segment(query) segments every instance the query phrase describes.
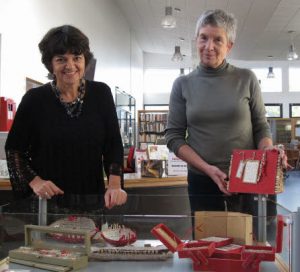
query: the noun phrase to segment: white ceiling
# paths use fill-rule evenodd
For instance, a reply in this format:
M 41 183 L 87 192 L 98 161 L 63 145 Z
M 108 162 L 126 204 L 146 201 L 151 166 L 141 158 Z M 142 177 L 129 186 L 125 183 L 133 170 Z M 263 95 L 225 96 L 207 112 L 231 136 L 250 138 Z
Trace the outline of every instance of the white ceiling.
M 191 56 L 191 42 L 194 37 L 194 30 L 198 16 L 205 10 L 218 8 L 223 9 L 234 14 L 238 21 L 238 27 L 237 38 L 233 49 L 229 58 L 241 60 L 266 60 L 271 59 L 267 56 L 273 56 L 272 60 L 285 60 L 290 42 L 289 30 L 295 31 L 293 34 L 294 41 L 298 54 L 300 49 L 300 0 L 115 0 L 117 4 L 126 18 L 140 46 L 144 52 L 173 55 L 175 45 L 181 46 L 181 52 L 187 56 Z M 177 27 L 174 29 L 163 29 L 160 24 L 165 12 L 165 8 L 170 2 L 173 9 L 173 13 L 177 22 Z M 180 8 L 180 12 L 174 11 L 174 8 Z M 184 42 L 179 40 L 180 37 L 185 38 Z

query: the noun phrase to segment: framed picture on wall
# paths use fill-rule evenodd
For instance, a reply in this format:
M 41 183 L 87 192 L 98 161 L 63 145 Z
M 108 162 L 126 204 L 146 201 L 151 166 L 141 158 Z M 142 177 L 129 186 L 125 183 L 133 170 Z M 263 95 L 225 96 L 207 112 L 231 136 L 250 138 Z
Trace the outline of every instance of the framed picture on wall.
M 30 78 L 26 77 L 26 92 L 30 89 L 38 87 L 43 85 L 43 83 Z

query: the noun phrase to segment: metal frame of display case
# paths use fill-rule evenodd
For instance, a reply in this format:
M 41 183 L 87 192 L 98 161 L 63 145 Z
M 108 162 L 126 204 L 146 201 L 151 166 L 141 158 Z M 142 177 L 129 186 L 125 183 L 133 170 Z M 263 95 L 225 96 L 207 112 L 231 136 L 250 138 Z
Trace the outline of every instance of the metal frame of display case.
M 292 267 L 291 268 L 291 272 L 295 272 L 300 271 L 300 260 L 299 256 L 300 250 L 300 207 L 298 207 L 298 209 L 296 212 L 292 213 L 292 223 L 291 221 L 292 227 L 292 241 L 291 256 L 292 264 L 291 262 Z

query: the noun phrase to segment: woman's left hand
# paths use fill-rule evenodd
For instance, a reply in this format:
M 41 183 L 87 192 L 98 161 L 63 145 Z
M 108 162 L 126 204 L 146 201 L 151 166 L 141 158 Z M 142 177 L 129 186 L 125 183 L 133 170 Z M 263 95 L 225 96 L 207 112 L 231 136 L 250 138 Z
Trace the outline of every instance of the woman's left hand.
M 284 147 L 279 145 L 275 145 L 273 146 L 268 146 L 264 147 L 264 150 L 277 150 L 279 152 L 282 164 L 282 167 L 285 169 L 290 170 L 294 168 L 289 164 L 288 163 L 288 159 L 286 154 L 284 150 Z
M 115 206 L 124 204 L 127 200 L 127 194 L 121 187 L 121 180 L 120 176 L 112 175 L 110 175 L 109 178 L 109 182 L 107 190 L 104 196 L 105 202 L 105 206 L 109 209 L 113 208 Z

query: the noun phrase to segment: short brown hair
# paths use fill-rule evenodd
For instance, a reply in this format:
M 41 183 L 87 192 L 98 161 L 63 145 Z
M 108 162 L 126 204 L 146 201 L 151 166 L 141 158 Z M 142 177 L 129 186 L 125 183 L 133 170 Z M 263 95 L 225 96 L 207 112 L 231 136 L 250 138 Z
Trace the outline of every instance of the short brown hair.
M 55 55 L 60 55 L 69 52 L 73 54 L 78 55 L 83 54 L 85 58 L 85 66 L 87 66 L 90 61 L 93 57 L 93 53 L 90 51 L 89 44 L 89 40 L 87 36 L 81 31 L 77 28 L 73 26 L 69 25 L 61 25 L 63 26 L 56 27 L 49 30 L 43 38 L 38 45 L 42 56 L 41 58 L 42 62 L 51 74 L 53 73 L 52 60 Z

